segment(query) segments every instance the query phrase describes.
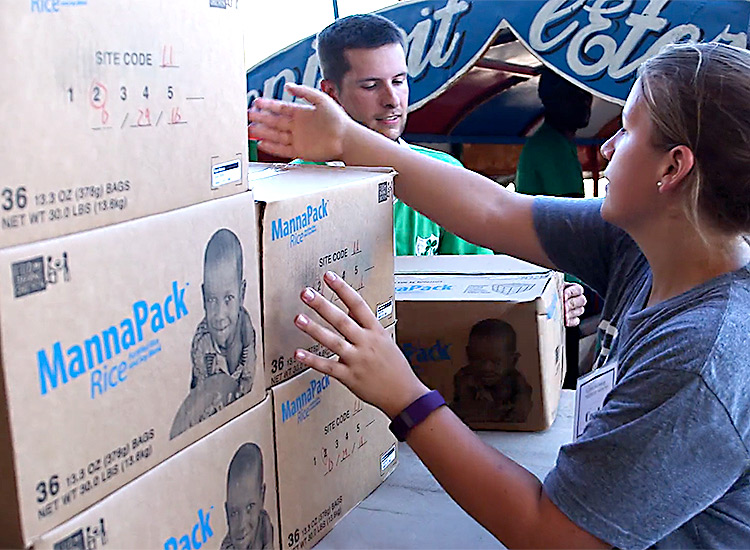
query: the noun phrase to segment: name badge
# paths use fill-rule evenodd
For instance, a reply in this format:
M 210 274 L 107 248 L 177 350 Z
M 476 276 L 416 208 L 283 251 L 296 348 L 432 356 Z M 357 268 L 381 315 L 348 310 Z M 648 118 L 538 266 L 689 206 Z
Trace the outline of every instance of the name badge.
M 617 370 L 617 361 L 611 362 L 581 377 L 577 380 L 575 400 L 574 433 L 573 440 L 577 440 L 583 433 L 595 412 L 601 409 L 605 398 L 615 385 Z

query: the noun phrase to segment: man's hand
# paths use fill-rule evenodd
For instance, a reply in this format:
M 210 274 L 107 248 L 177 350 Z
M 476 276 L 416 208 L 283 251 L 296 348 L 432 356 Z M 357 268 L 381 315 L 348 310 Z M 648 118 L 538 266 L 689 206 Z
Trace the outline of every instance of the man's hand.
M 565 327 L 577 327 L 580 323 L 580 317 L 584 312 L 584 308 L 587 302 L 587 300 L 584 294 L 584 290 L 582 286 L 576 283 L 565 283 L 563 297 L 565 316 Z
M 307 104 L 299 102 L 294 103 L 262 98 L 256 99 L 248 111 L 248 137 L 257 140 L 259 149 L 275 156 L 290 158 L 300 158 L 310 161 L 325 161 L 341 159 L 343 152 L 347 128 L 355 124 L 339 105 L 323 92 L 309 87 L 293 84 L 287 84 L 285 89 L 297 97 L 306 100 Z

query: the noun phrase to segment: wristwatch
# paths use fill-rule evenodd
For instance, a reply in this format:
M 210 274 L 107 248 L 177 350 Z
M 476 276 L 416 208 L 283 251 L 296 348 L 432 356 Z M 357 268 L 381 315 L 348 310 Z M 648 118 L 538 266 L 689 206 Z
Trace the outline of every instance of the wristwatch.
M 445 400 L 437 390 L 433 390 L 428 393 L 420 397 L 409 405 L 393 419 L 389 426 L 390 430 L 399 441 L 405 441 L 408 432 L 415 426 L 423 421 L 435 410 L 446 404 Z

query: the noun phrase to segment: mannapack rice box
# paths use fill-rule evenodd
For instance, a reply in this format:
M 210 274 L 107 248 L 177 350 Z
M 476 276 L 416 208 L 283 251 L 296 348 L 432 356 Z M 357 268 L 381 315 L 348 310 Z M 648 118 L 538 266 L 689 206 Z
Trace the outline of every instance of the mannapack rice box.
M 33 242 L 158 213 L 248 190 L 245 171 L 247 162 L 246 95 L 242 20 L 237 1 L 225 0 L 28 0 L 0 5 L 0 49 L 3 55 L 3 76 L 0 80 L 0 118 L 3 122 L 3 145 L 0 149 L 0 247 Z
M 439 390 L 456 414 L 474 429 L 543 430 L 551 425 L 556 415 L 565 369 L 565 344 L 562 305 L 562 274 L 506 256 L 483 256 L 398 257 L 396 272 L 396 291 L 398 316 L 397 341 L 402 351 L 422 381 L 431 388 Z
M 165 550 L 188 550 L 228 548 L 278 549 L 278 513 L 271 399 L 270 394 L 264 401 L 104 499 L 40 538 L 34 545 L 34 549 L 118 549 L 161 548 Z
M 321 539 L 347 514 L 383 482 L 394 470 L 397 464 L 397 442 L 388 428 L 388 419 L 385 414 L 360 400 L 341 383 L 327 375 L 309 369 L 273 388 L 279 495 L 281 547 L 294 550 L 312 547 Z
M 251 164 L 250 178 L 256 200 L 260 243 L 265 361 L 268 387 L 283 382 L 302 370 L 304 366 L 293 358 L 295 349 L 302 348 L 324 355 L 331 353 L 316 343 L 293 324 L 294 317 L 302 311 L 316 319 L 318 315 L 300 301 L 300 293 L 308 285 L 342 306 L 322 280 L 326 270 L 334 271 L 356 289 L 375 313 L 384 327 L 395 322 L 393 270 L 393 170 L 373 168 Z
M 262 400 L 265 394 L 262 359 L 256 225 L 251 191 L 174 211 L 46 241 L 0 250 L 0 464 L 3 482 L 0 486 L 0 546 L 23 546 Z

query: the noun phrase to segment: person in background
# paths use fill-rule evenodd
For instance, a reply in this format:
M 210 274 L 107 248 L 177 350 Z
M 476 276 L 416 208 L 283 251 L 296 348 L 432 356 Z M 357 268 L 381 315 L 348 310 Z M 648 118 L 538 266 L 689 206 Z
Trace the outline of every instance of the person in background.
M 462 166 L 458 160 L 444 152 L 406 143 L 401 137 L 406 127 L 409 98 L 404 34 L 391 20 L 376 14 L 360 14 L 338 19 L 317 35 L 317 48 L 322 74 L 321 89 L 338 103 L 351 118 L 362 125 L 396 142 L 405 148 L 456 166 Z M 394 204 L 394 234 L 396 255 L 446 255 L 493 254 L 491 250 L 470 243 L 456 236 L 397 198 Z M 583 288 L 577 284 L 567 284 L 564 290 L 565 326 L 578 326 L 586 301 Z
M 582 170 L 574 140 L 577 131 L 587 126 L 590 119 L 593 96 L 546 68 L 541 71 L 538 87 L 538 94 L 544 109 L 544 122 L 526 142 L 521 152 L 517 169 L 515 183 L 516 191 L 524 194 L 572 197 L 584 197 L 584 188 Z M 581 332 L 578 323 L 566 328 L 566 350 L 567 368 L 563 387 L 575 389 L 579 372 L 579 343 Z M 581 314 L 586 316 L 597 313 L 590 306 L 596 301 L 591 290 L 579 286 L 579 281 L 568 274 L 564 274 L 568 287 L 575 285 L 579 287 L 589 308 Z
M 309 101 L 308 105 L 257 99 L 249 113 L 252 133 L 268 153 L 316 159 L 339 158 L 350 164 L 377 166 L 387 163 L 398 171 L 395 190 L 400 197 L 463 238 L 517 257 L 574 274 L 605 298 L 599 332 L 603 339 L 597 366 L 615 374 L 599 408 L 587 408 L 582 433 L 574 442 L 561 446 L 555 465 L 544 482 L 484 442 L 423 385 L 361 297 L 332 271 L 323 278 L 347 307 L 344 311 L 308 287 L 300 298 L 334 328 L 325 328 L 303 313 L 294 318 L 297 327 L 337 354 L 337 359 L 324 358 L 299 349 L 294 358 L 337 379 L 398 422 L 394 426 L 446 490 L 468 512 L 508 547 L 553 548 L 744 548 L 750 540 L 750 348 L 746 343 L 750 322 L 750 51 L 720 43 L 669 45 L 641 64 L 622 113 L 622 128 L 602 146 L 608 187 L 605 199 L 579 200 L 516 194 L 479 175 L 408 151 L 354 123 L 322 92 L 301 86 L 287 86 L 290 92 Z M 417 414 L 418 422 L 409 422 L 404 412 Z
M 515 183 L 516 191 L 527 194 L 572 197 L 584 197 L 584 190 L 582 170 L 574 140 L 576 132 L 588 125 L 591 113 L 592 95 L 549 70 L 544 68 L 539 77 L 538 94 L 544 108 L 544 122 L 539 128 L 526 142 L 521 152 L 517 169 Z
M 401 30 L 387 18 L 374 14 L 361 14 L 338 19 L 319 33 L 317 39 L 317 49 L 323 78 L 320 88 L 335 100 L 356 121 L 405 147 L 439 160 L 461 166 L 460 162 L 448 153 L 406 143 L 401 137 L 406 127 L 409 101 L 409 91 L 404 36 Z M 397 199 L 394 205 L 395 255 L 474 254 L 492 254 L 491 250 L 471 244 L 445 230 L 436 223 Z

